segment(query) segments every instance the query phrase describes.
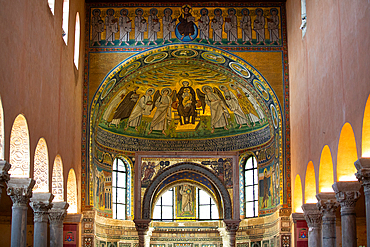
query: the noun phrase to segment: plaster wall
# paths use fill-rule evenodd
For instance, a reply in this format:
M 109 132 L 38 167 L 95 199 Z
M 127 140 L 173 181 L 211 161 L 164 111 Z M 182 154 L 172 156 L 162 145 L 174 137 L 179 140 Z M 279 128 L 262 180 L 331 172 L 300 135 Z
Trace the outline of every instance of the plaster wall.
M 82 99 L 84 59 L 84 43 L 85 17 L 84 0 L 70 1 L 69 21 L 68 44 L 64 43 L 62 36 L 62 23 L 63 1 L 55 1 L 55 10 L 53 15 L 48 6 L 48 2 L 44 0 L 26 1 L 17 1 L 2 1 L 0 11 L 0 28 L 2 32 L 2 44 L 0 48 L 1 57 L 0 62 L 0 93 L 4 109 L 5 129 L 5 159 L 9 160 L 10 135 L 13 122 L 17 115 L 21 113 L 26 117 L 28 125 L 30 138 L 31 176 L 33 175 L 33 164 L 35 149 L 39 138 L 44 137 L 47 143 L 49 158 L 49 164 L 50 188 L 53 162 L 57 154 L 61 155 L 64 167 L 64 173 L 65 189 L 69 168 L 75 168 L 78 188 L 81 188 L 80 178 L 81 170 L 81 136 L 82 114 Z M 76 12 L 80 13 L 81 31 L 79 70 L 74 64 L 74 44 Z M 2 201 L 10 201 L 3 192 Z M 0 204 L 10 211 L 10 205 Z M 79 198 L 82 191 L 78 190 Z
M 317 0 L 307 1 L 307 33 L 302 39 L 302 33 L 299 28 L 301 24 L 301 0 L 288 0 L 286 4 L 287 10 L 287 30 L 288 34 L 290 87 L 291 129 L 292 178 L 299 174 L 303 182 L 302 187 L 304 192 L 304 180 L 307 163 L 312 160 L 315 167 L 316 181 L 319 181 L 319 164 L 321 152 L 325 144 L 329 145 L 333 159 L 334 181 L 337 181 L 336 170 L 338 145 L 341 129 L 346 122 L 350 123 L 353 129 L 356 140 L 358 158 L 361 156 L 361 144 L 362 126 L 365 104 L 370 92 L 370 85 L 369 81 L 370 73 L 370 37 L 368 31 L 370 27 L 370 23 L 366 18 L 370 13 L 370 5 L 368 1 L 361 0 L 355 1 L 321 1 Z

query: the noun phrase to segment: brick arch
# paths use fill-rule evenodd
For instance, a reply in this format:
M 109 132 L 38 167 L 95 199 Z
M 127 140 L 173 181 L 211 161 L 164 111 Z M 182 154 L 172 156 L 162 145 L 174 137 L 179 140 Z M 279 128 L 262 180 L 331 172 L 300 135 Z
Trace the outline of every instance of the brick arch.
M 152 200 L 153 200 L 161 183 L 167 178 L 175 173 L 186 171 L 191 171 L 202 175 L 209 179 L 209 180 L 215 187 L 223 203 L 223 211 L 224 219 L 228 220 L 232 219 L 232 206 L 230 196 L 225 186 L 219 178 L 212 172 L 208 169 L 198 164 L 189 162 L 183 162 L 172 166 L 166 169 L 155 177 L 147 189 L 144 195 L 143 201 L 142 216 L 143 219 L 150 220 Z

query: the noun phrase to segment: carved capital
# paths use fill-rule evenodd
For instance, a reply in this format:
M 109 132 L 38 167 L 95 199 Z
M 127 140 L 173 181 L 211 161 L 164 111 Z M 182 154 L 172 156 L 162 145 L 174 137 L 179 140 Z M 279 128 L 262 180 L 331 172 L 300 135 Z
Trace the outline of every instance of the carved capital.
M 45 224 L 48 220 L 48 216 L 49 212 L 47 212 L 51 209 L 52 205 L 51 202 L 54 197 L 51 193 L 33 193 L 33 195 L 31 199 L 30 200 L 30 205 L 34 212 L 34 222 L 45 222 Z
M 355 181 L 348 181 L 346 182 L 337 182 L 333 184 L 333 188 L 336 194 L 336 198 L 341 207 L 341 213 L 355 213 L 355 207 L 356 203 L 360 196 L 360 192 L 359 191 L 361 187 L 360 183 Z
M 336 211 L 339 206 L 339 204 L 336 200 L 335 193 L 333 192 L 324 192 L 316 195 L 318 202 L 316 205 L 319 210 L 322 214 L 323 216 L 323 220 L 324 218 L 333 217 L 335 220 L 335 215 Z
M 236 232 L 239 228 L 240 220 L 229 220 L 225 219 L 224 222 L 226 226 L 226 230 L 230 233 L 232 232 Z
M 357 173 L 355 173 L 356 177 L 357 178 L 359 182 L 361 182 L 364 188 L 364 192 L 365 194 L 370 193 L 370 158 L 360 158 L 354 163 L 357 170 Z
M 63 223 L 63 221 L 67 214 L 67 209 L 69 206 L 70 205 L 66 202 L 54 202 L 50 210 L 49 211 L 49 218 L 50 224 L 53 224 L 58 225 L 58 224 L 62 225 Z
M 302 208 L 304 212 L 304 216 L 306 221 L 309 228 L 314 228 L 321 229 L 322 219 L 322 215 L 320 211 L 317 208 L 316 204 L 312 203 L 307 203 L 302 205 Z
M 149 227 L 149 224 L 151 220 L 149 219 L 134 219 L 134 221 L 136 229 L 137 230 L 139 235 L 145 235 Z
M 10 174 L 7 172 L 10 170 L 11 166 L 8 162 L 4 160 L 0 160 L 0 184 L 3 184 L 1 183 L 6 182 L 10 180 Z
M 32 189 L 35 185 L 35 181 L 31 178 L 11 178 L 7 183 L 7 193 L 11 198 L 13 202 L 13 207 L 16 206 L 21 206 L 26 207 L 30 197 L 32 196 Z

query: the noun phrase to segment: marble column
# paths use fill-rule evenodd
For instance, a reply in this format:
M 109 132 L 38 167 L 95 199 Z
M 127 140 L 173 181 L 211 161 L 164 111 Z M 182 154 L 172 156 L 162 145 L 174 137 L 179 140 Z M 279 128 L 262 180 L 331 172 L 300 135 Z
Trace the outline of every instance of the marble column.
M 226 226 L 226 229 L 229 237 L 230 245 L 228 246 L 233 247 L 237 246 L 236 245 L 236 233 L 239 227 L 240 220 L 236 220 L 232 219 L 229 220 L 225 219 L 224 222 Z
M 11 247 L 26 247 L 27 227 L 27 206 L 29 199 L 32 195 L 32 189 L 35 185 L 35 181 L 31 178 L 11 178 L 7 183 L 7 194 L 10 196 L 13 203 L 12 210 L 11 236 Z
M 149 224 L 151 220 L 149 219 L 134 219 L 135 226 L 138 233 L 139 239 L 139 246 L 137 247 L 145 247 L 145 237 L 147 232 L 149 228 Z
M 3 188 L 5 188 L 5 184 L 3 184 L 10 180 L 10 176 L 8 172 L 10 170 L 11 166 L 9 163 L 4 160 L 0 160 L 0 199 L 1 201 L 1 196 Z
M 339 205 L 336 200 L 334 192 L 323 192 L 316 195 L 318 201 L 317 206 L 322 215 L 322 247 L 336 247 L 336 211 Z
M 356 181 L 348 181 L 344 182 L 335 182 L 332 186 L 336 194 L 336 198 L 341 207 L 341 215 L 342 237 L 342 246 L 351 247 L 356 247 L 357 245 L 356 223 L 356 219 L 355 206 L 357 201 L 360 196 L 360 192 L 359 191 L 361 187 L 360 183 Z
M 31 199 L 30 200 L 30 205 L 34 212 L 34 237 L 33 246 L 44 247 L 48 247 L 47 234 L 48 228 L 47 230 L 48 216 L 48 212 L 52 205 L 51 202 L 54 197 L 51 193 L 33 193 L 33 195 Z
M 69 205 L 67 202 L 55 202 L 51 203 L 53 204 L 50 210 L 49 211 L 50 233 L 50 247 L 56 247 L 63 246 L 63 221 L 65 217 L 67 214 L 67 209 Z
M 317 208 L 316 204 L 312 203 L 307 203 L 302 205 L 302 208 L 304 212 L 304 216 L 307 223 L 308 228 L 308 246 L 311 247 L 321 247 L 322 245 L 321 225 L 322 223 L 322 215 L 320 211 Z
M 367 236 L 367 246 L 369 246 L 370 247 L 370 158 L 361 158 L 355 162 L 355 166 L 357 169 L 356 178 L 361 182 L 364 189 L 365 200 L 366 214 Z

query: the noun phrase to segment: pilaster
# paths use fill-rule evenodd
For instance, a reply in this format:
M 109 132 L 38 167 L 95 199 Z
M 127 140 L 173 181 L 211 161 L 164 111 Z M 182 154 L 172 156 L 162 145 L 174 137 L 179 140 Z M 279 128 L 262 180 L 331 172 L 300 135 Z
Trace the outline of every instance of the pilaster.
M 50 231 L 50 247 L 54 247 L 63 246 L 63 221 L 65 217 L 67 214 L 67 209 L 69 205 L 67 202 L 53 202 L 53 204 L 50 210 L 49 211 Z
M 318 201 L 317 206 L 322 215 L 322 247 L 336 247 L 336 211 L 339 205 L 336 199 L 334 192 L 324 192 L 316 195 Z
M 0 199 L 1 201 L 1 196 L 3 188 L 5 188 L 5 183 L 9 182 L 10 176 L 8 172 L 10 170 L 11 166 L 8 162 L 4 160 L 0 160 Z
M 309 229 L 308 232 L 308 246 L 311 247 L 321 247 L 322 245 L 321 241 L 322 237 L 321 232 L 322 226 L 321 228 L 322 220 L 322 215 L 320 211 L 317 208 L 316 204 L 312 203 L 307 203 L 302 205 L 302 208 L 304 212 L 304 216 L 307 223 Z
M 357 247 L 356 221 L 356 217 L 355 206 L 357 201 L 360 196 L 360 192 L 359 191 L 361 187 L 360 183 L 356 181 L 347 181 L 345 182 L 337 182 L 333 184 L 333 188 L 336 194 L 336 198 L 341 207 L 341 214 L 342 236 L 342 246 L 351 247 Z
M 32 195 L 32 189 L 35 185 L 35 181 L 31 178 L 11 178 L 7 183 L 7 194 L 10 196 L 13 203 L 12 210 L 11 238 L 11 246 L 18 247 L 26 247 L 27 220 L 27 206 L 29 199 Z

